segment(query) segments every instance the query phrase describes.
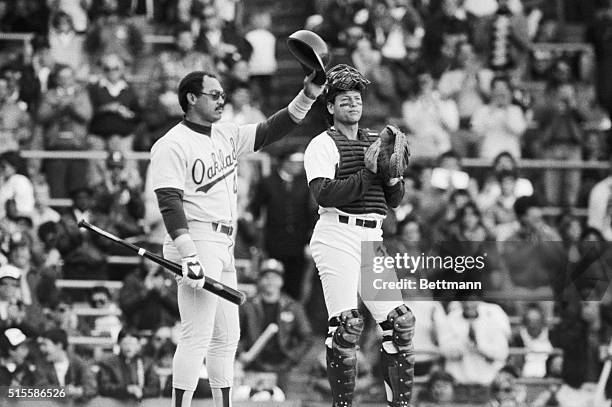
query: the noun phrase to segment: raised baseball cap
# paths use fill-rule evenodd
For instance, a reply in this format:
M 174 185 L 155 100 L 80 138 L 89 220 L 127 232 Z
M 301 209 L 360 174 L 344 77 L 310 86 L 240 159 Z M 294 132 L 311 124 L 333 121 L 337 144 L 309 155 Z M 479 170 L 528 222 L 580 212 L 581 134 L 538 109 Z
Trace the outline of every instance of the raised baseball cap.
M 325 68 L 329 60 L 329 50 L 326 43 L 320 36 L 313 32 L 308 30 L 299 30 L 290 35 L 287 40 L 287 45 L 289 50 L 302 66 L 305 73 L 309 74 L 313 71 L 317 72 L 314 83 L 321 85 L 325 82 Z

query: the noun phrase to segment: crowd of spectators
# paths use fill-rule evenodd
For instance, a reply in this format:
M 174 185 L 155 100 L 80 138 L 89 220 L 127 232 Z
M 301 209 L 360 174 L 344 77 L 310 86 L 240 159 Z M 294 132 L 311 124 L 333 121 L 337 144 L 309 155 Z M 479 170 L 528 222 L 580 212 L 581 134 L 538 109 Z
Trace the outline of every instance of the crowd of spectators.
M 612 302 L 604 295 L 611 265 L 607 241 L 612 240 L 612 164 L 608 146 L 612 108 L 609 74 L 612 1 L 580 6 L 582 35 L 568 40 L 550 2 L 530 0 L 331 0 L 311 2 L 318 13 L 305 19 L 305 27 L 319 33 L 331 46 L 333 63 L 348 62 L 372 80 L 365 96 L 364 125 L 376 129 L 392 120 L 409 134 L 412 148 L 411 167 L 404 179 L 406 194 L 399 207 L 390 211 L 382 229 L 389 254 L 467 255 L 486 250 L 489 254 L 482 280 L 491 297 L 457 298 L 432 289 L 404 296 L 416 316 L 417 376 L 424 384 L 416 399 L 423 406 L 475 400 L 492 405 L 525 406 L 527 395 L 518 378 L 556 378 L 561 384 L 538 396 L 537 405 L 577 405 L 589 397 L 585 383 L 597 381 L 603 364 L 600 351 L 612 337 Z M 24 46 L 0 49 L 0 385 L 63 385 L 71 399 L 82 400 L 98 395 L 122 399 L 170 396 L 175 327 L 179 319 L 174 278 L 153 263 L 113 264 L 108 258 L 131 253 L 77 226 L 80 218 L 154 251 L 160 251 L 164 229 L 149 182 L 147 162 L 127 159 L 132 151 L 148 151 L 154 142 L 183 117 L 175 94 L 179 79 L 196 68 L 218 73 L 229 96 L 222 119 L 242 124 L 257 122 L 279 106 L 274 90 L 278 70 L 272 10 L 259 9 L 244 18 L 240 1 L 187 0 L 165 1 L 0 0 L 0 32 L 35 34 Z M 237 359 L 236 398 L 279 401 L 292 394 L 291 375 L 311 361 L 308 397 L 329 395 L 319 356 L 303 361 L 327 327 L 320 284 L 307 245 L 317 214 L 303 172 L 303 149 L 287 142 L 271 160 L 273 168 L 267 173 L 254 161 L 241 166 L 236 256 L 248 265 L 240 269 L 240 281 L 255 286 L 255 293 L 241 310 L 242 336 Z M 357 392 L 373 396 L 379 364 L 372 326 L 362 338 Z M 595 169 L 521 168 L 522 157 L 599 164 Z M 72 293 L 58 284 L 59 279 L 122 281 L 119 292 L 100 286 Z M 23 158 L 22 150 L 72 151 L 77 159 Z M 70 343 L 77 337 L 107 337 L 115 352 Z M 174 43 L 157 53 L 145 39 L 148 34 L 170 34 Z M 595 54 L 563 48 L 563 41 L 591 42 Z M 267 332 L 272 336 L 259 355 L 249 351 L 260 335 Z M 196 396 L 210 397 L 204 364 Z M 108 151 L 108 159 L 86 159 L 79 153 Z M 482 159 L 483 168 L 463 166 L 463 158 Z M 69 207 L 49 206 L 49 199 L 71 199 Z M 561 208 L 561 215 L 551 217 L 546 207 Z M 543 42 L 560 46 L 538 47 Z

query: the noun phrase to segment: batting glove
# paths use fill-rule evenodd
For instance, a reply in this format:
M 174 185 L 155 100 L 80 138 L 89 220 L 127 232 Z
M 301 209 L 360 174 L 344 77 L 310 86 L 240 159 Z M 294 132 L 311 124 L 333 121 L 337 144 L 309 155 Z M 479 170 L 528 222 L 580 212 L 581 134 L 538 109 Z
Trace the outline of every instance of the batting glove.
M 181 262 L 182 268 L 182 280 L 190 286 L 194 288 L 203 288 L 205 281 L 205 271 L 197 255 L 193 255 L 182 258 Z

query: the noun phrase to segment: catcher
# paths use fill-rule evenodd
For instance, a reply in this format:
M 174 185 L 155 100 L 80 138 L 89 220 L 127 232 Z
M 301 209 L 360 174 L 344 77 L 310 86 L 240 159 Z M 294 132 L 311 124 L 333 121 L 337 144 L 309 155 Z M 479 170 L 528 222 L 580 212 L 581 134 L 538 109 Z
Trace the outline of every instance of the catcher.
M 408 163 L 409 152 L 406 136 L 393 126 L 387 126 L 379 135 L 358 127 L 362 112 L 362 93 L 370 82 L 355 69 L 346 65 L 338 65 L 327 71 L 326 107 L 334 125 L 313 139 L 306 149 L 304 164 L 310 189 L 318 203 L 320 217 L 314 229 L 310 245 L 322 284 L 329 318 L 329 327 L 326 341 L 328 378 L 332 389 L 333 406 L 352 406 L 356 369 L 356 348 L 364 325 L 362 316 L 357 308 L 361 265 L 362 241 L 382 242 L 382 222 L 386 215 L 388 206 L 397 208 L 404 194 L 402 175 Z M 415 319 L 398 292 L 397 298 L 391 301 L 368 301 L 364 298 L 364 303 L 383 331 L 382 355 L 388 406 L 409 406 L 412 392 L 414 358 L 412 341 Z M 377 247 L 384 250 L 380 242 Z

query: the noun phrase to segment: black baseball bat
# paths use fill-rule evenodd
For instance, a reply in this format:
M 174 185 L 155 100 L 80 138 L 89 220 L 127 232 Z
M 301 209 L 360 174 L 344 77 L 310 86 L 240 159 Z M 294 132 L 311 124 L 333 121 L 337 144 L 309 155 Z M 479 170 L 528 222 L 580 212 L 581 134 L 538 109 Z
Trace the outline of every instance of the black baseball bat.
M 93 232 L 127 248 L 135 252 L 140 256 L 148 259 L 158 264 L 177 275 L 182 276 L 182 269 L 181 265 L 168 260 L 160 256 L 128 242 L 104 230 L 89 223 L 84 220 L 80 220 L 77 226 L 85 228 Z M 206 277 L 203 289 L 208 291 L 237 305 L 242 305 L 246 300 L 245 294 L 239 291 L 209 277 Z

